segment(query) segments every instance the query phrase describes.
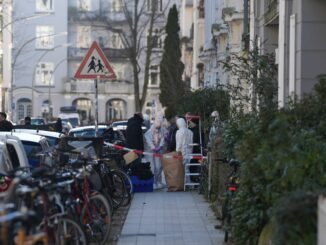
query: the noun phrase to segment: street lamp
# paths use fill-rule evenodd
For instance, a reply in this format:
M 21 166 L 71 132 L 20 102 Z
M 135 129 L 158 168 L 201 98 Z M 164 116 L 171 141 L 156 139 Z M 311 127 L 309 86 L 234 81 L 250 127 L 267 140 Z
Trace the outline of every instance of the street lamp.
M 9 26 L 13 24 L 14 23 L 24 20 L 30 20 L 38 18 L 43 17 L 50 15 L 50 13 L 46 13 L 44 14 L 39 14 L 28 16 L 21 17 L 17 18 L 10 22 L 9 22 L 2 26 L 0 32 L 1 32 Z M 0 14 L 1 15 L 3 16 L 3 14 Z
M 53 48 L 43 52 L 43 53 L 39 58 L 36 63 L 36 65 L 33 71 L 32 80 L 32 112 L 32 116 L 36 116 L 34 114 L 34 93 L 35 79 L 35 75 L 37 67 L 39 63 L 45 55 L 49 53 L 51 51 L 53 51 L 58 48 L 63 47 L 67 47 L 71 46 L 71 43 L 67 43 L 69 44 L 64 44 L 58 45 L 54 47 Z M 50 83 L 51 79 L 52 81 L 53 74 L 55 71 L 55 69 L 54 69 L 50 79 L 48 82 L 49 83 L 49 87 L 51 86 Z
M 51 110 L 52 103 L 51 98 L 51 87 L 49 83 L 48 92 L 48 99 L 49 113 L 48 117 L 49 117 L 48 119 L 52 117 L 53 109 Z M 54 68 L 52 75 L 51 73 L 50 82 L 52 79 L 52 77 L 57 68 L 66 60 L 68 59 L 66 58 L 63 59 L 57 63 L 55 67 Z
M 9 109 L 11 117 L 11 120 L 14 120 L 14 100 L 13 95 L 14 71 L 15 65 L 20 54 L 24 47 L 30 43 L 40 38 L 55 36 L 67 35 L 67 32 L 61 32 L 61 33 L 46 35 L 35 37 L 32 38 L 26 41 L 19 49 L 16 54 L 14 59 L 11 65 L 11 72 L 10 91 L 10 105 Z

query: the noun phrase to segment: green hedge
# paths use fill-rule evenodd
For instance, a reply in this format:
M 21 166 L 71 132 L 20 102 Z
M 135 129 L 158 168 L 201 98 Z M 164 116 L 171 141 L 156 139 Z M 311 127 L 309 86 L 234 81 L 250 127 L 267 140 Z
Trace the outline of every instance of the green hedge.
M 265 114 L 244 114 L 234 118 L 225 124 L 223 136 L 225 151 L 230 155 L 236 156 L 242 163 L 241 170 L 241 184 L 233 205 L 233 226 L 236 244 L 257 244 L 262 228 L 273 219 L 278 208 L 277 203 L 295 192 L 300 191 L 304 193 L 315 193 L 326 187 L 326 110 L 325 106 L 326 98 L 326 79 L 321 79 L 320 83 L 316 85 L 314 93 L 306 96 L 300 101 L 293 102 L 290 108 Z M 278 220 L 277 227 L 279 227 L 278 234 L 292 234 L 292 236 L 280 236 L 276 234 L 276 240 L 282 241 L 278 244 L 295 244 L 296 235 L 301 237 L 303 241 L 314 241 L 317 231 L 313 229 L 315 233 L 305 232 L 309 225 L 316 222 L 316 215 L 306 218 L 306 222 L 302 223 L 299 217 L 286 220 Z M 297 210 L 305 206 L 293 205 L 293 210 L 289 207 L 288 213 Z M 295 201 L 300 204 L 300 198 Z M 283 222 L 289 222 L 286 226 Z

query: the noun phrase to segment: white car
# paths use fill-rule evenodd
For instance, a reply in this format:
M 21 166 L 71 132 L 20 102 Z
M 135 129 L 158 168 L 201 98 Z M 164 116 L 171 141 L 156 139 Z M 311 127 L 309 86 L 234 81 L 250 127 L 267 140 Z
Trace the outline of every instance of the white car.
M 64 134 L 52 131 L 39 130 L 29 129 L 15 129 L 14 132 L 21 133 L 25 133 L 42 136 L 46 138 L 48 141 L 50 147 L 54 146 L 58 144 L 61 137 L 65 135 Z
M 69 136 L 76 137 L 94 137 L 95 135 L 95 127 L 94 125 L 92 126 L 85 126 L 71 129 L 69 132 Z M 108 126 L 104 125 L 98 125 L 98 134 L 99 136 L 103 135 L 104 131 L 109 128 Z
M 80 126 L 81 124 L 80 118 L 78 113 L 61 113 L 57 116 L 60 118 L 61 118 L 62 122 L 69 122 L 72 126 L 74 128 Z
M 47 154 L 49 150 L 49 145 L 47 139 L 43 136 L 24 133 L 8 132 L 0 132 L 0 137 L 3 136 L 11 136 L 9 135 L 16 136 L 20 140 L 26 153 L 29 165 L 35 167 L 39 166 L 41 160 L 40 156 L 43 155 Z

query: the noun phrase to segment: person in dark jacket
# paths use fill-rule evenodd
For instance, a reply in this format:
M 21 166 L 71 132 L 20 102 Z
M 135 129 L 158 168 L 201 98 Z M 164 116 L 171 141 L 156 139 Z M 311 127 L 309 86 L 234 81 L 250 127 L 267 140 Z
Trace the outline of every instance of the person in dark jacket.
M 6 113 L 2 112 L 0 112 L 0 131 L 10 131 L 14 128 L 13 127 L 12 123 L 6 120 L 7 116 Z
M 129 119 L 127 123 L 126 138 L 126 145 L 128 148 L 144 151 L 144 145 L 143 134 L 142 130 L 143 118 L 141 113 L 135 113 L 133 117 Z
M 62 133 L 63 128 L 62 123 L 62 122 L 61 118 L 58 118 L 55 124 L 55 128 L 57 132 Z
M 31 117 L 27 116 L 28 117 L 25 117 L 24 121 L 25 125 L 31 125 Z
M 167 149 L 168 152 L 172 152 L 176 150 L 176 133 L 178 129 L 177 125 L 176 124 L 176 120 L 179 118 L 176 116 L 170 120 L 170 124 L 168 137 L 167 142 L 168 142 Z

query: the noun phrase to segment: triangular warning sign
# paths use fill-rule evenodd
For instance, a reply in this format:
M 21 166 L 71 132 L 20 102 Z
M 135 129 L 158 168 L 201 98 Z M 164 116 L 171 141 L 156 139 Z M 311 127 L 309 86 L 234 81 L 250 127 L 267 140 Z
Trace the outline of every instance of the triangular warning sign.
M 79 79 L 95 79 L 98 77 L 102 79 L 116 79 L 116 75 L 113 70 L 109 62 L 104 53 L 97 43 L 98 42 L 94 41 L 83 59 L 74 77 L 74 78 Z

